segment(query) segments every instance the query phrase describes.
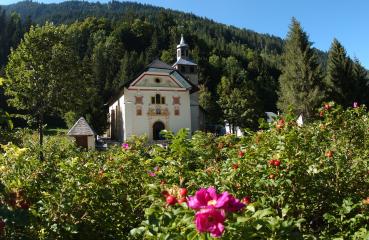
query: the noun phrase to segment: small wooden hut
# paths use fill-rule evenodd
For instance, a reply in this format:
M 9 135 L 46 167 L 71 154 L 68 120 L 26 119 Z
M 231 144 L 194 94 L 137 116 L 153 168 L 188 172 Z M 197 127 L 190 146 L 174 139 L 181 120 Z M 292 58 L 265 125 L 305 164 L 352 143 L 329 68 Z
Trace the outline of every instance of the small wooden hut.
M 79 146 L 83 147 L 87 149 L 95 149 L 95 135 L 96 135 L 94 131 L 83 117 L 81 117 L 68 132 L 67 135 L 75 138 L 77 146 Z

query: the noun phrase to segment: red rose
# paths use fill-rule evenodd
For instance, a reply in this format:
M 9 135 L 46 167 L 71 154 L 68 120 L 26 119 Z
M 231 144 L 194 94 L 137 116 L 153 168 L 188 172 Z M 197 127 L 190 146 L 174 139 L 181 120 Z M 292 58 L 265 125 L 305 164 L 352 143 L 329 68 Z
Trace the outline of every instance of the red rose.
M 181 196 L 187 196 L 188 190 L 185 188 L 180 188 L 179 192 Z
M 285 122 L 284 119 L 279 119 L 281 120 L 278 120 L 276 127 L 278 129 L 280 129 L 284 127 L 285 126 Z
M 326 110 L 328 110 L 332 107 L 328 104 L 324 104 L 324 109 Z
M 173 204 L 177 203 L 177 198 L 171 195 L 170 195 L 166 197 L 166 203 L 169 205 L 175 205 Z
M 250 204 L 251 202 L 251 197 L 249 196 L 247 196 L 245 197 L 240 201 L 246 205 Z
M 331 158 L 333 157 L 333 152 L 330 150 L 326 152 L 325 155 L 326 157 Z
M 281 162 L 280 160 L 274 160 L 274 161 L 273 165 L 277 167 L 280 166 Z
M 236 162 L 235 164 L 232 165 L 232 168 L 235 170 L 237 170 L 239 166 Z

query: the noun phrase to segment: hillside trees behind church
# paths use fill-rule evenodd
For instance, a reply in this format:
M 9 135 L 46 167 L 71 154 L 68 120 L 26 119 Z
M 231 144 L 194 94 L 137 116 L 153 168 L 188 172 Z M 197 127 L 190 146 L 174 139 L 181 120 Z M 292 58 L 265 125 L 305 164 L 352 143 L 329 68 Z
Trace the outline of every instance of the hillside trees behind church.
M 12 47 L 16 47 L 19 43 L 24 33 L 28 31 L 30 27 L 30 20 L 31 19 L 27 18 L 23 21 L 21 20 L 21 16 L 13 11 L 10 15 L 6 15 L 6 12 L 0 6 L 0 66 L 4 66 L 7 60 L 9 54 Z
M 167 26 L 171 21 L 165 22 L 166 30 L 160 28 L 164 23 L 158 23 L 154 25 L 139 19 L 133 19 L 128 22 L 111 22 L 105 19 L 88 18 L 81 22 L 75 22 L 69 27 L 78 30 L 72 31 L 77 38 L 74 42 L 82 57 L 90 65 L 85 68 L 90 70 L 102 102 L 108 102 L 111 96 L 115 95 L 120 86 L 131 80 L 149 63 L 155 58 L 160 56 L 164 60 L 170 64 L 175 60 L 175 48 L 182 31 L 177 25 Z M 247 59 L 247 53 L 254 52 L 250 49 L 239 55 L 239 59 L 231 56 L 233 51 L 226 50 L 223 52 L 210 45 L 205 40 L 193 35 L 185 33 L 186 40 L 191 47 L 190 54 L 199 65 L 200 83 L 205 91 L 200 91 L 200 99 L 207 99 L 207 106 L 202 105 L 209 115 L 208 120 L 214 123 L 221 122 L 225 118 L 219 114 L 221 109 L 218 103 L 219 97 L 217 90 L 223 75 L 231 79 L 235 78 L 236 72 L 250 65 L 250 75 L 249 82 L 255 81 L 262 83 L 261 78 L 273 83 L 278 76 L 269 75 L 272 69 L 264 61 L 259 54 L 255 52 L 255 59 Z M 235 64 L 241 65 L 236 69 L 232 70 L 232 66 L 224 67 L 223 64 L 227 63 L 227 59 Z M 263 106 L 275 108 L 275 98 L 272 103 L 260 104 L 258 110 L 262 110 Z M 263 86 L 257 87 L 253 86 L 252 92 L 257 91 L 256 95 L 262 92 Z M 274 89 L 268 90 L 275 94 L 275 84 L 270 84 Z M 154 33 L 150 39 L 145 32 Z M 233 87 L 244 88 L 236 82 Z M 164 14 L 163 18 L 167 19 L 170 17 Z M 243 97 L 243 95 L 237 94 L 232 97 L 238 96 Z M 208 95 L 201 98 L 203 93 Z M 208 61 L 213 58 L 218 60 Z M 264 66 L 256 66 L 260 63 Z M 219 61 L 218 65 L 213 63 Z M 102 118 L 99 122 L 104 122 Z
M 27 17 L 22 20 L 20 15 L 14 12 L 7 14 L 4 9 L 0 8 L 0 77 L 4 77 L 5 73 L 4 69 L 7 62 L 8 55 L 10 54 L 10 48 L 16 48 L 22 38 L 24 33 L 28 31 L 31 25 L 30 17 Z M 6 96 L 4 95 L 4 91 L 3 86 L 0 86 L 0 108 L 8 111 L 12 111 L 6 103 Z
M 278 82 L 281 71 L 286 75 L 286 61 L 282 65 L 280 54 L 284 45 L 282 39 L 215 23 L 210 20 L 199 18 L 193 15 L 136 5 L 127 12 L 122 9 L 122 14 L 113 16 L 109 11 L 113 12 L 126 4 L 114 3 L 114 9 L 104 10 L 105 4 L 98 5 L 101 11 L 96 16 L 105 11 L 106 18 L 90 17 L 83 20 L 84 12 L 76 18 L 71 11 L 69 18 L 58 18 L 57 22 L 68 21 L 67 29 L 70 46 L 77 52 L 82 68 L 84 79 L 80 79 L 89 95 L 87 102 L 81 99 L 77 100 L 79 108 L 70 109 L 65 117 L 69 119 L 73 117 L 84 116 L 99 134 L 105 131 L 107 117 L 105 104 L 116 94 L 120 86 L 134 78 L 149 63 L 155 58 L 160 58 L 169 64 L 174 63 L 176 54 L 175 50 L 182 33 L 190 47 L 190 55 L 199 66 L 200 96 L 200 104 L 207 112 L 211 124 L 221 123 L 229 117 L 225 113 L 223 103 L 239 102 L 239 106 L 247 106 L 259 112 L 255 116 L 254 122 L 261 111 L 276 111 Z M 297 59 L 309 71 L 316 58 L 316 50 L 312 49 L 310 42 L 306 52 L 305 59 L 298 55 Z M 358 78 L 366 79 L 366 71 L 358 61 L 354 61 L 352 69 L 354 75 Z M 49 13 L 57 12 L 60 6 L 65 7 L 75 5 L 71 2 L 57 5 L 55 9 L 51 9 Z M 254 116 L 239 109 L 234 109 L 232 115 L 238 111 L 245 116 Z M 292 103 L 299 107 L 304 101 Z M 229 83 L 223 85 L 221 79 L 226 79 Z M 287 110 L 289 104 L 286 105 L 280 109 Z M 232 69 L 232 62 L 239 66 Z M 365 86 L 365 80 L 357 83 Z M 280 103 L 284 99 L 281 94 Z M 42 23 L 41 17 L 36 18 Z M 49 8 L 45 5 L 39 8 Z M 94 3 L 85 7 L 90 8 Z M 76 5 L 84 5 L 83 2 Z M 239 89 L 233 92 L 233 88 Z M 75 19 L 82 19 L 75 22 Z
M 272 54 L 277 54 L 282 44 L 281 39 L 261 35 L 248 31 L 240 30 L 191 15 L 170 11 L 146 9 L 152 11 L 152 15 L 134 11 L 118 16 L 103 18 L 90 17 L 70 24 L 67 29 L 70 45 L 78 54 L 83 73 L 84 79 L 78 79 L 84 83 L 84 88 L 88 97 L 89 101 L 75 99 L 79 107 L 74 107 L 61 116 L 71 122 L 80 115 L 85 116 L 95 130 L 99 133 L 104 132 L 107 117 L 105 104 L 116 94 L 122 84 L 133 79 L 149 63 L 155 58 L 160 57 L 169 64 L 173 63 L 175 59 L 175 50 L 182 32 L 190 46 L 190 55 L 199 65 L 199 81 L 207 91 L 205 98 L 211 97 L 210 106 L 207 110 L 211 123 L 222 123 L 224 117 L 219 114 L 221 108 L 218 103 L 219 97 L 217 90 L 223 76 L 230 77 L 223 66 L 215 67 L 209 62 L 210 56 L 216 56 L 225 62 L 228 57 L 232 56 L 239 61 L 245 70 L 249 72 L 248 66 L 253 60 L 246 57 L 251 50 L 256 56 L 260 56 L 261 51 Z M 259 66 L 250 70 L 249 80 L 263 83 L 277 78 L 278 71 L 263 59 L 259 61 L 254 61 L 253 65 L 263 62 L 268 66 L 263 73 L 259 71 Z M 275 108 L 275 98 L 269 98 L 269 103 L 261 104 L 259 109 L 272 112 Z M 263 90 L 262 86 L 253 86 L 258 95 Z M 275 85 L 270 84 L 271 88 L 269 92 L 275 92 Z M 69 21 L 73 21 L 73 13 Z M 62 6 L 74 3 L 66 3 Z M 49 11 L 54 12 L 55 8 Z M 269 46 L 274 46 L 273 50 Z
M 223 76 L 219 85 L 218 86 L 218 92 L 219 98 L 218 103 L 223 113 L 223 117 L 226 122 L 230 124 L 231 128 L 239 127 L 243 128 L 256 129 L 258 116 L 261 116 L 260 109 L 260 103 L 255 91 L 255 83 L 249 80 L 248 76 L 248 72 L 244 70 L 239 62 L 233 57 L 228 57 L 225 62 L 225 70 L 227 76 Z

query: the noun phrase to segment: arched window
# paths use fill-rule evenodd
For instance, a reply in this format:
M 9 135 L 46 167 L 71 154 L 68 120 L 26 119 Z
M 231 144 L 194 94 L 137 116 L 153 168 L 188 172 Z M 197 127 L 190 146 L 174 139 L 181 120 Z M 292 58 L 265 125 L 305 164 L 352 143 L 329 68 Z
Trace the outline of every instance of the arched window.
M 161 98 L 160 94 L 156 94 L 156 104 L 160 104 Z
M 158 121 L 153 124 L 153 140 L 162 140 L 164 139 L 162 135 L 161 136 L 160 132 L 165 129 L 165 125 L 160 121 Z
M 161 94 L 156 94 L 155 97 L 150 98 L 152 99 L 151 103 L 152 101 L 152 104 L 165 104 L 166 102 L 165 97 L 160 95 Z

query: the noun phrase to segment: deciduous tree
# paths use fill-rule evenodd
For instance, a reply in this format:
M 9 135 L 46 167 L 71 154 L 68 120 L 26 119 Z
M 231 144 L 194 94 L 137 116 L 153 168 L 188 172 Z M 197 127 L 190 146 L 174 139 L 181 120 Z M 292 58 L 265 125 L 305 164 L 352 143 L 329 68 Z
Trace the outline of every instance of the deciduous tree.
M 80 63 L 76 53 L 68 46 L 66 34 L 65 35 L 66 26 L 62 25 L 57 27 L 47 22 L 44 26 L 31 27 L 29 33 L 25 34 L 24 38 L 17 49 L 12 51 L 6 69 L 6 93 L 10 98 L 9 103 L 17 109 L 26 111 L 29 117 L 37 123 L 39 134 L 39 142 L 42 147 L 43 141 L 43 131 L 44 119 L 46 114 L 59 113 L 72 108 L 76 96 L 83 95 L 83 86 L 81 86 L 83 74 L 80 70 Z

